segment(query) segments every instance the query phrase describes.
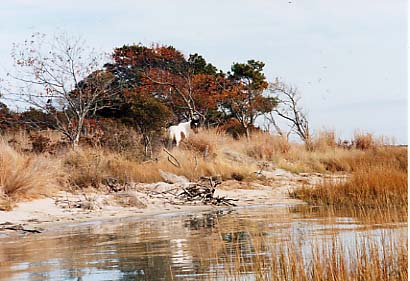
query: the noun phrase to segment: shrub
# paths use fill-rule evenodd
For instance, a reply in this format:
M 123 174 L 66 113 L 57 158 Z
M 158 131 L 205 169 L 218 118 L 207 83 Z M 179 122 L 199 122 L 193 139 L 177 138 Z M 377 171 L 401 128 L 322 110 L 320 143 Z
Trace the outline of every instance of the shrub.
M 375 145 L 375 141 L 373 135 L 370 133 L 363 133 L 357 132 L 354 134 L 354 138 L 353 143 L 356 149 L 365 150 L 369 149 Z
M 37 153 L 43 153 L 47 151 L 50 145 L 51 139 L 46 136 L 39 134 L 31 134 L 29 137 L 30 140 L 32 145 L 32 152 Z
M 227 134 L 232 136 L 233 138 L 237 140 L 241 137 L 246 135 L 246 130 L 237 119 L 230 119 L 227 121 L 221 126 L 217 129 L 221 132 L 227 133 Z M 257 132 L 261 130 L 251 125 L 249 127 L 250 132 Z
M 137 133 L 134 129 L 127 126 L 119 122 L 108 119 L 103 119 L 105 120 L 101 120 L 102 136 L 100 141 L 101 147 L 110 150 L 110 151 L 120 153 L 134 159 L 143 159 L 143 145 L 141 144 L 142 136 Z

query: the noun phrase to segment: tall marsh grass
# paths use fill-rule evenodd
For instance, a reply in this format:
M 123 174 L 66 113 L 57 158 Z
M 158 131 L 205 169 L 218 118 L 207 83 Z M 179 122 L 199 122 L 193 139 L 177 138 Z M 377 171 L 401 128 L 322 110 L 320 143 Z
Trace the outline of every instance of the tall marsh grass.
M 381 147 L 360 154 L 352 155 L 344 159 L 344 160 L 353 172 L 347 181 L 342 181 L 326 180 L 312 188 L 308 187 L 297 190 L 292 195 L 297 198 L 304 200 L 315 205 L 329 205 L 337 207 L 381 208 L 403 208 L 407 213 L 408 201 L 408 183 L 407 156 L 407 148 Z
M 217 253 L 219 259 L 225 260 L 224 264 L 229 265 L 216 272 L 214 277 L 232 280 L 275 280 L 279 281 L 320 280 L 337 280 L 341 281 L 348 280 L 408 280 L 408 243 L 406 239 L 394 238 L 388 234 L 384 234 L 377 238 L 369 236 L 356 238 L 355 242 L 342 241 L 335 236 L 327 240 L 294 241 L 267 241 L 268 238 L 261 236 L 251 237 L 250 245 L 246 246 L 239 241 L 233 242 L 236 244 L 230 246 L 231 251 L 226 251 Z
M 57 190 L 59 182 L 64 178 L 60 175 L 61 169 L 60 162 L 56 160 L 52 160 L 44 155 L 29 155 L 18 152 L 3 141 L 0 141 L 0 209 L 7 210 L 11 209 L 16 202 L 34 199 L 48 195 Z
M 303 253 L 304 249 L 300 245 L 290 244 L 286 246 L 273 246 L 274 252 L 268 266 L 269 270 L 266 274 L 261 274 L 263 280 L 361 280 L 407 280 L 408 271 L 407 267 L 408 261 L 407 250 L 408 252 L 408 243 L 403 241 L 399 242 L 393 242 L 385 240 L 381 242 L 368 238 L 364 238 L 357 242 L 353 249 L 334 238 L 329 245 L 313 245 L 310 249 L 310 253 Z M 261 268 L 257 268 L 257 272 L 263 272 Z M 310 259 L 306 257 L 310 255 Z

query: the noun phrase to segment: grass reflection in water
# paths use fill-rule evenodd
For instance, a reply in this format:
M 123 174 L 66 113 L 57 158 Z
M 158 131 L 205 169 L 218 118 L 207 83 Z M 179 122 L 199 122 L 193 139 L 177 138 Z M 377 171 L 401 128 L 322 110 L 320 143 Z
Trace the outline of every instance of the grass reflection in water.
M 183 215 L 159 216 L 140 221 L 124 220 L 120 222 L 87 224 L 14 239 L 2 239 L 0 249 L 0 279 L 5 280 L 53 280 L 57 279 L 72 280 L 82 279 L 87 280 L 195 280 L 202 279 L 301 280 L 330 280 L 334 278 L 345 280 L 360 278 L 378 280 L 407 280 L 407 223 L 404 213 L 379 216 L 370 212 L 345 213 L 335 210 L 304 207 L 287 208 L 281 207 L 259 207 Z

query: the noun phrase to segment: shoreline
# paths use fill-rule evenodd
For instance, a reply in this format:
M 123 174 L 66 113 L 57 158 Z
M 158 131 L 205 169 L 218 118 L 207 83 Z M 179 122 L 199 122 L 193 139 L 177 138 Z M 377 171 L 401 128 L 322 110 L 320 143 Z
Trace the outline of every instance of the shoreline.
M 63 230 L 67 228 L 78 227 L 85 227 L 91 225 L 95 225 L 111 223 L 119 223 L 133 221 L 141 221 L 149 219 L 155 219 L 161 217 L 169 217 L 200 214 L 215 211 L 222 212 L 226 211 L 235 210 L 257 208 L 285 208 L 298 206 L 307 204 L 303 202 L 299 203 L 285 204 L 283 203 L 265 204 L 245 205 L 228 207 L 224 206 L 215 206 L 211 205 L 197 206 L 190 206 L 193 208 L 185 208 L 182 210 L 175 210 L 171 212 L 164 212 L 143 213 L 136 216 L 128 216 L 108 217 L 98 218 L 96 217 L 88 220 L 80 221 L 74 221 L 69 224 L 57 223 L 53 223 L 43 231 L 46 232 L 58 230 Z
M 54 196 L 20 203 L 12 211 L 0 211 L 0 237 L 8 237 L 14 234 L 42 232 L 58 228 L 72 227 L 85 223 L 106 223 L 113 220 L 132 219 L 144 219 L 160 215 L 176 215 L 185 213 L 245 207 L 283 205 L 288 206 L 306 204 L 303 200 L 289 198 L 289 192 L 305 184 L 311 184 L 321 179 L 324 175 L 313 174 L 307 175 L 297 175 L 289 172 L 277 171 L 273 174 L 267 174 L 264 181 L 256 180 L 249 182 L 241 182 L 232 180 L 224 181 L 215 191 L 215 196 L 238 199 L 235 207 L 225 206 L 190 204 L 175 205 L 161 197 L 146 193 L 146 189 L 153 190 L 174 189 L 178 184 L 163 183 L 145 184 L 138 183 L 133 189 L 125 192 L 111 193 L 96 193 L 91 191 L 80 193 L 60 192 Z

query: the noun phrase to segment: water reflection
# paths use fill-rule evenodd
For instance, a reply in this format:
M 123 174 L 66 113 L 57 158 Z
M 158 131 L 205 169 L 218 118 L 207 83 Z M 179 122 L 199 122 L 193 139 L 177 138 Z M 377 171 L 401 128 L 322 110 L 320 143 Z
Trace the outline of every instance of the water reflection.
M 370 220 L 335 211 L 302 207 L 258 207 L 245 209 L 234 209 L 185 215 L 165 216 L 157 216 L 149 219 L 134 221 L 130 219 L 118 222 L 84 224 L 40 234 L 20 237 L 16 239 L 2 239 L 0 249 L 0 280 L 7 280 L 179 280 L 195 280 L 221 276 L 233 269 L 249 277 L 255 269 L 255 261 L 259 265 L 269 263 L 272 247 L 286 243 L 297 243 L 303 247 L 307 247 L 316 241 L 322 244 L 336 236 L 341 242 L 354 247 L 360 237 L 367 236 L 382 237 L 389 230 L 388 237 L 407 239 L 407 221 L 374 217 Z

